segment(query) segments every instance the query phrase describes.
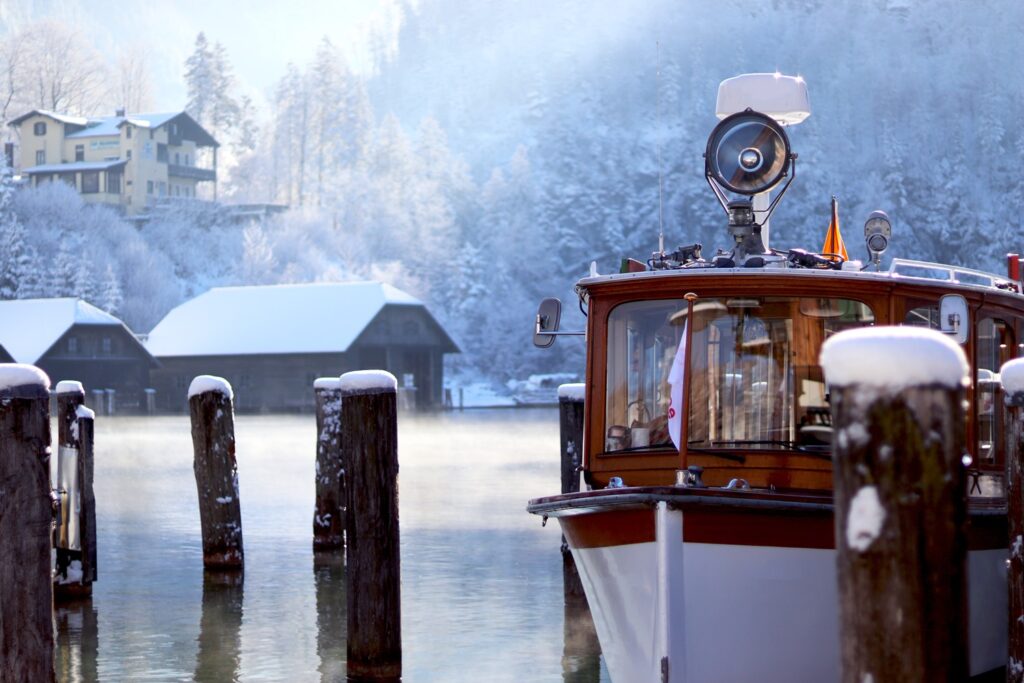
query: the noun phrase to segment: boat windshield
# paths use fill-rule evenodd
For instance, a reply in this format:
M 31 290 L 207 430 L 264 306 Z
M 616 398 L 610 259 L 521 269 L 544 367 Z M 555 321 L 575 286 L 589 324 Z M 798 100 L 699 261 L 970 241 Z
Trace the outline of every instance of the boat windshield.
M 688 433 L 690 449 L 745 449 L 826 450 L 831 442 L 830 410 L 827 400 L 827 388 L 817 359 L 822 342 L 837 331 L 873 324 L 875 316 L 866 304 L 848 299 L 796 297 L 733 297 L 700 299 L 694 304 L 693 317 Z M 609 316 L 605 452 L 673 445 L 669 436 L 669 415 L 675 411 L 670 374 L 689 321 L 686 302 L 679 300 L 629 302 L 616 307 Z

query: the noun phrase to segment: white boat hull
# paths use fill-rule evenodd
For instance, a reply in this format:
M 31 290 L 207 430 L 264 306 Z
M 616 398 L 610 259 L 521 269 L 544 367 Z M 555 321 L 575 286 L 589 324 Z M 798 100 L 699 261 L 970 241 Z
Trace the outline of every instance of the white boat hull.
M 669 681 L 673 683 L 735 683 L 742 680 L 763 683 L 819 683 L 840 679 L 837 582 L 834 549 L 725 544 L 682 541 L 686 514 L 661 502 L 655 512 L 655 541 L 573 548 L 573 534 L 566 533 L 590 605 L 601 646 L 613 682 Z M 1005 570 L 1006 550 L 971 550 L 968 561 L 971 675 L 998 668 L 1005 663 L 1007 598 Z M 564 527 L 573 517 L 560 517 Z

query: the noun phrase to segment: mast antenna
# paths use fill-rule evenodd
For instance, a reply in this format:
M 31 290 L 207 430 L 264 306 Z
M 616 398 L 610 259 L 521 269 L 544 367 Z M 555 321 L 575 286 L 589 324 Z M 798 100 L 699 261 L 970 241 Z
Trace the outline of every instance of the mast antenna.
M 656 40 L 656 105 L 657 143 L 658 181 L 659 215 L 659 243 L 658 247 L 659 253 L 664 254 L 665 249 L 664 240 L 663 217 L 663 188 L 662 142 L 661 91 L 660 83 L 661 79 L 660 74 L 660 41 Z

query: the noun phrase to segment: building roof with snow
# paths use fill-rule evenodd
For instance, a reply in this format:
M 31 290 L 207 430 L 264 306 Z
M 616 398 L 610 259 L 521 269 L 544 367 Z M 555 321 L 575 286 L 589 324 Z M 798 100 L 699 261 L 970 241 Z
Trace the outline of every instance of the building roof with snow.
M 5 349 L 1 343 L 0 346 L 0 363 L 10 363 L 15 362 L 13 358 Z
M 16 362 L 34 364 L 74 325 L 109 326 L 127 329 L 121 320 L 82 300 L 71 298 L 55 298 L 0 301 L 0 342 Z
M 346 352 L 386 307 L 419 307 L 441 338 L 444 352 L 457 352 L 458 348 L 427 310 L 421 300 L 383 282 L 359 282 L 227 287 L 214 288 L 172 310 L 148 335 L 147 348 L 156 357 L 199 357 L 241 355 L 333 353 Z

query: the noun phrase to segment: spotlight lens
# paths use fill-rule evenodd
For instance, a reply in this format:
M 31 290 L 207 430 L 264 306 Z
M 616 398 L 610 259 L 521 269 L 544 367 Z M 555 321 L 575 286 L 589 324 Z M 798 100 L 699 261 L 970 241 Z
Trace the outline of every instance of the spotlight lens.
M 746 195 L 753 195 L 770 190 L 784 178 L 788 171 L 790 160 L 789 141 L 783 129 L 776 121 L 761 113 L 748 110 L 728 117 L 719 123 L 710 136 L 705 156 L 707 173 L 730 191 Z

